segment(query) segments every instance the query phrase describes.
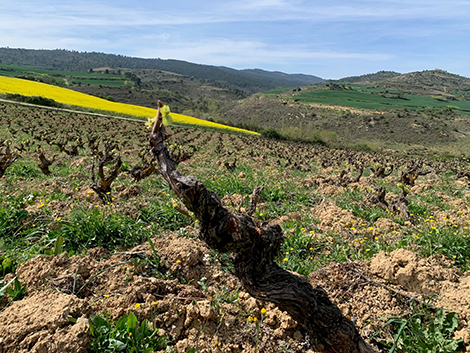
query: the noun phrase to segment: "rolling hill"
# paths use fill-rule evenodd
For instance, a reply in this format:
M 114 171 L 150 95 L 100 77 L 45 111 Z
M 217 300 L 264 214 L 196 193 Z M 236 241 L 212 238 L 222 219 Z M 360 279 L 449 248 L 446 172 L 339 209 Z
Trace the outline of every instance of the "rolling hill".
M 45 69 L 63 71 L 79 71 L 86 72 L 92 69 L 107 67 L 114 69 L 144 69 L 163 70 L 209 82 L 224 88 L 235 88 L 251 93 L 282 86 L 302 86 L 323 81 L 320 77 L 309 75 L 293 75 L 276 72 L 270 72 L 258 69 L 250 70 L 238 70 L 226 67 L 197 64 L 179 60 L 148 59 L 131 57 L 119 55 L 91 52 L 81 52 L 65 50 L 40 50 L 0 48 L 0 62 L 3 63 L 27 66 L 34 66 Z
M 201 65 L 175 60 L 130 58 L 120 55 L 97 53 L 82 53 L 64 50 L 33 50 L 0 48 L 0 70 L 13 64 L 18 65 L 16 73 L 1 70 L 0 74 L 12 75 L 25 74 L 29 79 L 59 81 L 71 89 L 113 101 L 155 108 L 157 98 L 170 104 L 174 112 L 260 131 L 274 128 L 285 137 L 310 141 L 321 141 L 338 146 L 359 146 L 363 148 L 404 150 L 409 152 L 456 153 L 470 145 L 469 117 L 470 113 L 470 79 L 439 69 L 400 74 L 392 71 L 381 71 L 366 75 L 346 77 L 336 81 L 323 81 L 317 77 L 299 74 L 291 75 L 280 72 L 270 72 L 260 69 L 236 70 L 226 67 Z
M 381 72 L 354 78 L 346 78 L 340 81 L 322 83 L 304 87 L 286 90 L 274 90 L 259 94 L 240 102 L 230 110 L 223 113 L 222 118 L 233 123 L 243 121 L 249 124 L 271 127 L 290 138 L 315 141 L 321 140 L 334 145 L 355 146 L 377 149 L 383 148 L 400 150 L 412 153 L 444 153 L 459 154 L 463 148 L 468 148 L 470 141 L 469 117 L 470 113 L 470 79 L 441 70 L 433 70 L 403 74 Z M 378 81 L 369 82 L 372 78 Z
M 369 82 L 374 82 L 384 80 L 398 76 L 402 75 L 401 74 L 393 71 L 381 71 L 374 73 L 370 74 L 366 74 L 358 76 L 353 76 L 345 77 L 337 81 L 342 82 L 352 83 Z

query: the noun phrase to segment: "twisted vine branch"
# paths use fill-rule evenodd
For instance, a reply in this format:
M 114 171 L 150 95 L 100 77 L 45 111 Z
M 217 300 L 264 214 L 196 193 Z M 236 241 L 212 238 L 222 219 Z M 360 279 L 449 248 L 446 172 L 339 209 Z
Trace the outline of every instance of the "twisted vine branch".
M 284 239 L 282 231 L 278 225 L 257 227 L 248 214 L 235 214 L 223 207 L 220 199 L 216 193 L 206 188 L 204 184 L 194 177 L 182 175 L 176 168 L 176 163 L 172 160 L 164 143 L 167 137 L 162 121 L 159 111 L 150 136 L 151 152 L 157 161 L 158 170 L 182 202 L 200 222 L 200 237 L 208 246 L 221 252 L 231 252 L 234 256 L 235 273 L 248 293 L 257 299 L 274 303 L 282 310 L 286 311 L 307 331 L 311 346 L 320 352 L 337 353 L 343 352 L 360 353 L 370 353 L 375 352 L 363 339 L 356 328 L 329 299 L 326 292 L 320 287 L 313 288 L 307 280 L 281 268 L 274 261 Z

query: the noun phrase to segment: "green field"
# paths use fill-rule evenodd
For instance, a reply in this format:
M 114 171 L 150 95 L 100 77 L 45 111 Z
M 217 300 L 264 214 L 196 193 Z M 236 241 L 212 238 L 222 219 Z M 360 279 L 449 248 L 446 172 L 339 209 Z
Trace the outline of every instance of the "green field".
M 0 76 L 6 76 L 23 78 L 26 77 L 37 78 L 40 80 L 53 80 L 60 81 L 65 80 L 71 82 L 87 85 L 120 86 L 124 86 L 125 79 L 119 75 L 113 74 L 106 74 L 90 72 L 91 73 L 83 72 L 59 71 L 39 69 L 34 67 L 29 67 L 5 64 L 0 64 Z
M 450 106 L 458 108 L 462 113 L 470 115 L 470 101 L 453 101 L 449 102 L 437 100 L 431 97 L 408 94 L 402 94 L 406 99 L 398 98 L 386 98 L 379 95 L 370 93 L 370 91 L 346 90 L 342 91 L 330 90 L 317 90 L 319 91 L 303 92 L 295 95 L 293 98 L 301 102 L 310 103 L 317 103 L 331 105 L 343 106 L 362 109 L 372 109 L 376 110 L 393 109 L 408 109 L 415 110 L 431 108 L 445 108 Z M 382 90 L 373 89 L 376 91 L 384 92 L 386 90 Z M 396 93 L 390 89 L 389 93 Z

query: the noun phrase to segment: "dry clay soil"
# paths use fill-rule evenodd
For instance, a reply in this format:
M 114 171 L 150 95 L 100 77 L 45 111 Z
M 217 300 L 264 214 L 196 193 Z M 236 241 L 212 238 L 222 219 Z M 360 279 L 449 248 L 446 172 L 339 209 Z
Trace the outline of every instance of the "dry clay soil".
M 20 265 L 15 274 L 27 288 L 27 295 L 21 300 L 11 303 L 0 314 L 0 352 L 86 352 L 92 339 L 89 328 L 88 318 L 92 315 L 107 312 L 113 320 L 131 311 L 140 319 L 154 319 L 160 334 L 171 338 L 174 351 L 183 353 L 193 347 L 199 352 L 315 352 L 308 344 L 303 331 L 289 315 L 271 304 L 259 302 L 245 293 L 236 277 L 220 268 L 220 264 L 206 246 L 196 238 L 179 237 L 175 233 L 153 239 L 154 246 L 167 266 L 167 274 L 175 279 L 160 279 L 150 276 L 146 264 L 133 261 L 143 254 L 151 255 L 150 245 L 146 243 L 122 253 L 112 254 L 101 248 L 91 249 L 88 254 L 69 257 L 64 253 L 58 256 L 38 256 Z M 364 337 L 368 337 L 384 324 L 384 320 L 374 321 L 366 326 L 366 322 L 390 315 L 402 316 L 409 312 L 409 297 L 426 298 L 434 295 L 436 305 L 458 313 L 460 322 L 456 337 L 465 339 L 466 351 L 470 353 L 470 278 L 451 265 L 451 261 L 438 257 L 423 259 L 408 250 L 397 250 L 389 254 L 381 252 L 365 263 L 338 263 L 310 274 L 311 285 L 321 285 L 346 316 L 356 321 Z M 247 320 L 249 316 L 261 318 L 260 310 L 264 307 L 266 311 L 258 333 L 254 322 Z M 241 290 L 237 300 L 228 300 L 229 293 Z M 197 234 L 196 229 L 188 228 L 188 233 Z M 69 317 L 77 319 L 75 323 L 70 322 Z

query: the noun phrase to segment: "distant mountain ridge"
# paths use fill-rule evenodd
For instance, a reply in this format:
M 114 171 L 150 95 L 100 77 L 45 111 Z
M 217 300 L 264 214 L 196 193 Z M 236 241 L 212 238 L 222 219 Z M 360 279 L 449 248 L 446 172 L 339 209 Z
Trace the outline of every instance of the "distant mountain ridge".
M 319 76 L 298 74 L 287 74 L 279 72 L 272 72 L 256 69 L 238 70 L 226 67 L 197 64 L 179 60 L 150 59 L 131 57 L 121 55 L 92 52 L 82 52 L 60 49 L 53 50 L 33 49 L 0 48 L 0 62 L 18 65 L 28 65 L 51 70 L 74 71 L 87 71 L 94 68 L 109 67 L 115 69 L 125 68 L 130 69 L 152 69 L 168 71 L 210 82 L 225 88 L 231 87 L 241 89 L 249 93 L 253 93 L 278 87 L 291 87 L 308 85 L 324 81 Z
M 342 78 L 337 81 L 343 82 L 352 83 L 373 82 L 380 81 L 392 78 L 398 76 L 403 75 L 399 73 L 392 71 L 378 71 L 378 72 L 370 74 L 366 74 L 358 76 L 351 76 Z

